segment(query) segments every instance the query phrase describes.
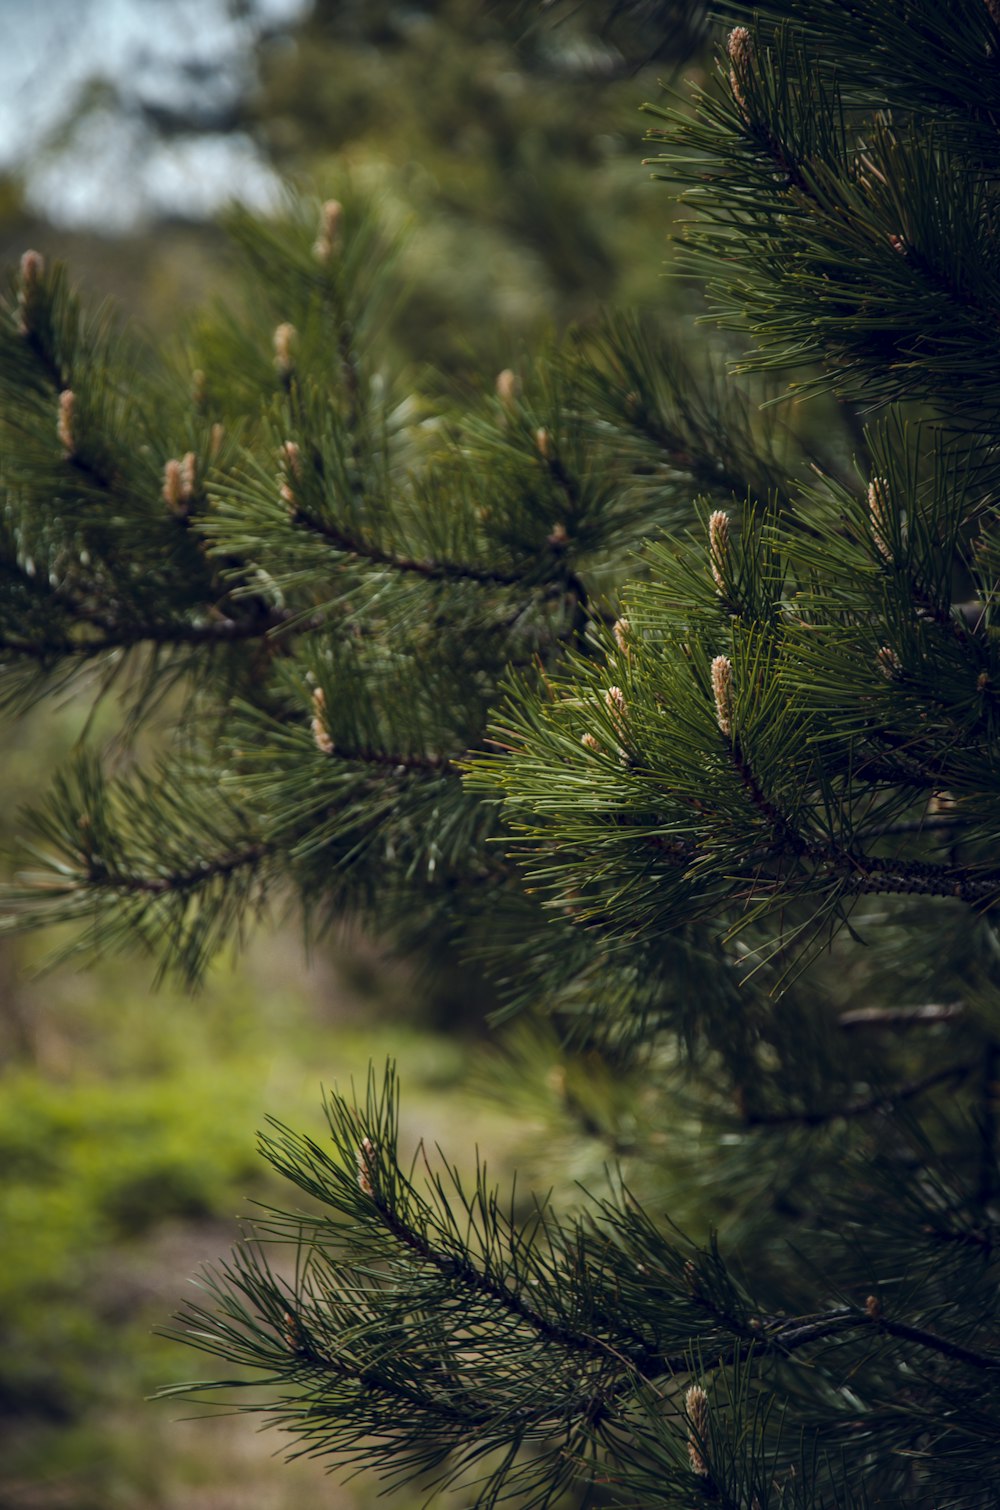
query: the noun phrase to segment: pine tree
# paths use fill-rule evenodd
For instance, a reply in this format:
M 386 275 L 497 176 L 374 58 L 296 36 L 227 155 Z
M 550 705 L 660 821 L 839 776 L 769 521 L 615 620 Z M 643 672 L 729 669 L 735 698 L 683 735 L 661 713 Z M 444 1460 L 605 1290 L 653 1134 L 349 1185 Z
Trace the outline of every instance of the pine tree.
M 299 1449 L 403 1483 L 459 1483 L 464 1504 L 546 1506 L 586 1490 L 601 1504 L 734 1507 L 994 1507 L 1000 1385 L 995 1247 L 998 1237 L 997 647 L 997 380 L 1000 16 L 991 0 L 790 0 L 727 12 L 716 75 L 655 113 L 656 165 L 687 205 L 680 252 L 724 330 L 689 343 L 628 315 L 526 355 L 473 392 L 431 401 L 393 358 L 393 245 L 381 213 L 352 194 L 265 225 L 237 224 L 249 277 L 241 309 L 202 320 L 172 363 L 81 306 L 63 276 L 29 252 L 13 277 L 2 330 L 3 686 L 13 712 L 77 681 L 124 688 L 132 721 L 174 700 L 177 735 L 153 770 L 81 754 L 31 815 L 35 870 L 12 897 L 18 923 L 76 922 L 89 950 L 136 942 L 189 979 L 272 898 L 295 896 L 311 933 L 354 911 L 406 943 L 444 941 L 488 966 L 511 1012 L 539 1013 L 633 1094 L 630 1173 L 563 1212 L 461 1175 L 444 1157 L 400 1151 L 392 1067 L 361 1095 L 329 1097 L 327 1144 L 275 1125 L 262 1151 L 308 1198 L 304 1214 L 266 1213 L 183 1321 L 189 1342 L 248 1370 L 218 1384 L 291 1432 Z M 694 1141 L 687 1174 L 719 1230 L 705 1242 L 683 1235 L 664 1206 L 663 1136 L 682 1119 Z

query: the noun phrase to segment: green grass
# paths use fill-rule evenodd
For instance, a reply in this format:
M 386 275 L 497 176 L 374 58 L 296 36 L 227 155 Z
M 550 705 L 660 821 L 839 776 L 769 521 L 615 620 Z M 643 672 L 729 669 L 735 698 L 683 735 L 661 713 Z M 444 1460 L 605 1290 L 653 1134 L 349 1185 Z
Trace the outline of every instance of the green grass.
M 259 1438 L 241 1421 L 209 1419 L 174 1427 L 178 1407 L 147 1400 L 158 1387 L 211 1370 L 196 1354 L 155 1334 L 169 1322 L 200 1265 L 225 1255 L 259 1200 L 297 1202 L 256 1154 L 256 1134 L 269 1113 L 322 1138 L 321 1090 L 365 1081 L 369 1062 L 397 1059 L 404 1085 L 403 1138 L 447 1145 L 470 1166 L 474 1139 L 503 1152 L 521 1133 L 470 1085 L 474 1054 L 467 1039 L 427 1028 L 420 1020 L 420 998 L 404 970 L 368 947 L 318 959 L 308 970 L 292 930 L 263 939 L 238 967 L 219 967 L 200 997 L 147 989 L 142 966 L 105 965 L 82 974 L 64 970 L 18 985 L 5 1004 L 21 1026 L 22 1050 L 0 1076 L 0 1228 L 4 1258 L 0 1282 L 0 1502 L 14 1510 L 138 1510 L 150 1507 L 239 1505 L 241 1510 L 309 1503 L 353 1506 L 370 1502 L 369 1486 L 342 1496 L 319 1467 L 286 1469 L 280 1437 Z

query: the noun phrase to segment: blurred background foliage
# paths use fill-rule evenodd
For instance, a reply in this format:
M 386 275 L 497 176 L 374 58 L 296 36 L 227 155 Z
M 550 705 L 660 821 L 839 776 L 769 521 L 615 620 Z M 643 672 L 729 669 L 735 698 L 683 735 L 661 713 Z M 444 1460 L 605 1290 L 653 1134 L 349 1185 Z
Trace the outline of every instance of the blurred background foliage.
M 418 361 L 451 371 L 486 359 L 545 328 L 586 320 L 608 304 L 686 308 L 696 295 L 678 283 L 665 293 L 663 265 L 670 229 L 670 201 L 641 168 L 643 123 L 638 107 L 678 73 L 699 74 L 700 8 L 693 0 L 448 0 L 419 4 L 380 0 L 318 0 L 300 26 L 264 34 L 257 40 L 255 77 L 224 122 L 227 131 L 248 135 L 284 183 L 325 194 L 345 173 L 384 197 L 387 214 L 409 224 L 406 309 L 400 316 L 400 336 Z M 103 183 L 92 204 L 81 194 L 70 122 L 34 152 L 47 169 L 37 183 L 20 168 L 0 184 L 0 250 L 8 263 L 29 242 L 70 259 L 79 276 L 97 292 L 112 293 L 156 331 L 172 329 L 181 310 L 219 286 L 226 263 L 224 238 L 216 228 L 186 218 L 184 193 L 159 192 L 127 204 L 166 203 L 172 212 L 115 245 L 102 231 L 121 222 Z M 100 109 L 115 108 L 124 130 L 137 105 L 104 81 Z M 132 141 L 132 170 L 139 174 L 157 168 L 148 140 Z M 174 135 L 185 122 L 146 100 L 137 107 Z M 99 28 L 105 4 L 92 0 L 90 24 Z M 90 111 L 93 96 L 84 92 L 79 109 Z M 255 182 L 250 203 L 263 198 Z
M 271 924 L 239 961 L 221 961 L 197 999 L 150 987 L 148 961 L 37 973 L 51 940 L 5 941 L 0 950 L 0 1242 L 0 1503 L 12 1510 L 281 1510 L 306 1503 L 351 1507 L 371 1504 L 375 1491 L 360 1481 L 341 1490 L 314 1464 L 284 1465 L 275 1443 L 236 1418 L 186 1424 L 142 1397 L 191 1371 L 191 1357 L 157 1337 L 197 1266 L 229 1248 L 239 1214 L 273 1195 L 253 1143 L 267 1114 L 319 1131 L 319 1083 L 342 1085 L 390 1055 L 400 1063 L 407 1134 L 471 1159 L 477 1140 L 501 1179 L 517 1165 L 530 1183 L 568 1195 L 604 1180 L 607 1166 L 655 1140 L 675 1217 L 694 1229 L 725 1214 L 727 1195 L 709 1212 L 686 1199 L 684 1170 L 698 1157 L 698 1119 L 678 1100 L 669 1134 L 644 1100 L 641 1078 L 566 1054 L 550 1031 L 522 1020 L 490 1036 L 483 1023 L 492 1002 L 477 975 L 451 962 L 391 959 L 380 942 L 343 932 L 306 960 L 295 924 L 277 906 Z M 489 0 L 320 0 L 315 5 L 223 6 L 245 48 L 241 79 L 212 115 L 213 74 L 196 31 L 170 64 L 201 85 L 200 111 L 153 66 L 156 88 L 137 89 L 139 70 L 76 80 L 70 111 L 17 155 L 0 153 L 0 258 L 9 265 L 28 244 L 65 261 L 94 296 L 112 295 L 159 340 L 172 339 L 196 305 L 226 292 L 231 254 L 218 220 L 201 218 L 206 196 L 128 195 L 116 206 L 105 179 L 88 186 L 86 152 L 97 107 L 129 147 L 136 176 L 163 161 L 163 144 L 230 138 L 255 155 L 253 203 L 281 179 L 309 192 L 329 193 L 346 177 L 380 196 L 388 223 L 408 227 L 392 340 L 424 387 L 484 388 L 516 354 L 612 305 L 660 311 L 685 324 L 698 312 L 696 290 L 664 274 L 672 214 L 668 198 L 642 168 L 642 103 L 683 72 L 696 75 L 706 66 L 697 0 L 556 0 L 489 4 Z M 88 708 L 72 701 L 50 703 L 7 731 L 1 766 L 4 829 L 88 726 Z M 128 55 L 103 44 L 128 8 L 95 0 L 76 12 L 95 57 Z M 38 24 L 37 8 L 11 0 L 2 9 L 13 59 L 19 30 Z M 117 709 L 104 701 L 87 737 L 114 742 Z M 185 0 L 156 0 L 164 20 L 185 21 Z

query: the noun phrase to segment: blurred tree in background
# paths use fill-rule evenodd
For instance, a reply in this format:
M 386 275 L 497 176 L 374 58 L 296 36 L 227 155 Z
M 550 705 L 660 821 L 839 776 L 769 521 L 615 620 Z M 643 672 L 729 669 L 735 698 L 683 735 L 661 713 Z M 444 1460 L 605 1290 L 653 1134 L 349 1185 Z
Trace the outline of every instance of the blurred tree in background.
M 438 1129 L 401 1123 L 394 1068 L 326 1096 L 326 1133 L 305 1136 L 273 1122 L 262 1150 L 305 1199 L 292 1215 L 273 1202 L 185 1315 L 185 1337 L 227 1365 L 220 1387 L 288 1430 L 301 1450 L 427 1493 L 458 1483 L 465 1503 L 783 1506 L 994 1506 L 998 1375 L 995 667 L 995 141 L 997 20 L 990 6 L 798 1 L 729 15 L 717 69 L 656 114 L 657 166 L 682 189 L 680 316 L 593 314 L 585 289 L 622 292 L 593 197 L 558 194 L 601 168 L 585 151 L 553 176 L 561 128 L 542 106 L 562 69 L 576 111 L 599 65 L 616 88 L 638 35 L 667 37 L 674 13 L 641 4 L 611 15 L 568 5 L 560 44 L 460 8 L 339 11 L 360 77 L 390 59 L 428 80 L 453 73 L 487 138 L 466 150 L 513 193 L 487 198 L 489 242 L 525 252 L 551 204 L 580 207 L 583 226 L 536 261 L 542 308 L 507 322 L 507 353 L 463 323 L 504 313 L 474 276 L 445 284 L 421 215 L 407 250 L 397 181 L 359 155 L 334 198 L 232 223 L 244 278 L 167 353 L 81 305 L 63 273 L 29 252 L 12 278 L 0 352 L 5 500 L 4 691 L 13 712 L 77 685 L 123 692 L 127 720 L 113 759 L 82 745 L 26 820 L 33 867 L 11 896 L 17 923 L 69 926 L 69 952 L 137 945 L 189 984 L 273 902 L 293 898 L 312 939 L 352 916 L 414 958 L 471 960 L 494 1018 L 514 1024 L 481 1080 L 537 1133 L 526 1171 L 550 1201 L 429 1153 Z M 122 1174 L 87 1205 L 109 1225 L 213 1208 L 213 1138 L 192 1126 L 202 1157 Z M 462 33 L 540 82 L 488 95 L 444 44 L 459 15 Z M 460 112 L 431 97 L 399 126 L 461 153 Z M 744 350 L 686 330 L 700 286 Z M 401 284 L 427 324 L 459 323 L 427 341 L 437 369 L 426 371 Z M 51 1117 L 30 1140 L 10 1140 L 29 1170 L 59 1133 Z M 441 171 L 456 237 L 474 203 Z M 152 716 L 167 716 L 174 734 L 151 752 L 135 739 Z M 314 110 L 337 136 L 320 80 Z
M 700 6 L 669 0 L 643 5 L 485 5 L 475 0 L 406 7 L 387 4 L 319 5 L 299 52 L 275 59 L 265 78 L 265 135 L 276 161 L 301 175 L 303 163 L 321 168 L 331 148 L 368 188 L 378 184 L 417 218 L 408 264 L 412 294 L 403 318 L 411 356 L 438 369 L 473 369 L 502 355 L 498 324 L 506 344 L 539 328 L 592 317 L 604 303 L 662 305 L 662 267 L 668 228 L 663 202 L 635 167 L 641 127 L 635 104 L 691 57 L 702 35 Z

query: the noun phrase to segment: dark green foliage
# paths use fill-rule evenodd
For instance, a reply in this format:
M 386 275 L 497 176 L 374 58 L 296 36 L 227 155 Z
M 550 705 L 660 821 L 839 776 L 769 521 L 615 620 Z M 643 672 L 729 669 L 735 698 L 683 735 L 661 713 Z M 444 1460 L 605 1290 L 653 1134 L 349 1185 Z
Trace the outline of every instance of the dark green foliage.
M 946 1510 L 996 1505 L 998 1074 L 996 505 L 996 30 L 990 5 L 801 1 L 766 8 L 721 43 L 718 75 L 660 114 L 656 165 L 682 192 L 685 267 L 749 348 L 734 364 L 770 387 L 736 386 L 731 346 L 664 335 L 652 320 L 615 315 L 461 385 L 408 373 L 392 334 L 396 244 L 383 212 L 356 196 L 237 231 L 250 275 L 245 295 L 198 323 L 171 369 L 81 316 L 61 277 L 28 262 L 12 287 L 3 342 L 4 670 L 15 704 L 91 669 L 123 677 L 136 723 L 171 677 L 186 689 L 176 736 L 154 776 L 81 755 L 31 819 L 38 874 L 12 898 L 26 921 L 83 920 L 93 949 L 133 939 L 188 980 L 276 892 L 294 897 L 313 932 L 344 913 L 363 916 L 410 949 L 459 948 L 488 972 L 508 1011 L 537 1014 L 576 1055 L 556 1086 L 565 1115 L 627 1165 L 566 1216 L 416 1154 L 401 1166 L 393 1074 L 361 1100 L 329 1098 L 329 1146 L 275 1128 L 263 1151 L 309 1198 L 302 1216 L 267 1212 L 188 1317 L 190 1341 L 264 1378 L 263 1407 L 308 1451 L 376 1469 L 392 1482 L 459 1481 L 467 1503 L 542 1506 L 579 1491 L 618 1504 L 820 1507 L 903 1504 Z M 718 1235 L 682 1238 L 668 1220 L 681 1211 Z
M 75 394 L 91 375 L 49 349 L 68 350 L 81 318 L 47 274 L 32 287 L 32 329 L 25 337 L 17 293 L 10 314 L 10 453 L 20 467 L 26 429 L 53 467 L 28 495 L 11 482 L 7 651 L 12 689 L 31 698 L 41 678 L 67 679 L 94 668 L 126 682 L 136 718 L 196 659 L 199 670 L 178 748 L 155 777 L 131 776 L 110 789 L 88 755 L 59 784 L 35 831 L 59 856 L 58 903 L 89 915 L 88 946 L 97 949 L 128 932 L 193 977 L 283 869 L 314 914 L 359 901 L 387 922 L 437 900 L 452 928 L 455 888 L 510 892 L 517 879 L 500 851 L 485 843 L 496 827 L 495 804 L 475 798 L 460 779 L 469 752 L 482 748 L 507 667 L 553 669 L 572 647 L 592 656 L 591 626 L 615 619 L 618 586 L 650 532 L 684 511 L 693 473 L 707 484 L 721 464 L 738 476 L 755 453 L 753 408 L 737 399 L 728 405 L 731 460 L 710 438 L 705 401 L 692 396 L 689 362 L 626 324 L 539 356 L 461 415 L 437 414 L 379 360 L 379 334 L 392 250 L 373 211 L 345 198 L 334 256 L 317 258 L 315 215 L 259 228 L 238 224 L 257 295 L 243 323 L 228 311 L 195 327 L 186 386 L 164 403 L 156 371 L 142 390 L 139 358 L 130 361 L 129 406 L 92 412 Z M 590 405 L 617 363 L 642 387 L 641 430 Z M 59 393 L 73 392 L 73 451 L 58 437 Z M 17 899 L 47 923 L 55 899 L 49 887 L 35 906 L 28 891 Z M 39 619 L 26 627 L 19 597 L 34 592 Z M 137 452 L 146 473 L 145 492 L 128 479 Z M 99 479 L 80 467 L 91 451 L 104 457 Z M 38 391 L 25 393 L 24 363 Z M 146 390 L 150 408 L 132 417 Z M 183 854 L 193 828 L 198 850 Z
M 235 1365 L 252 1365 L 265 1394 L 252 1406 L 294 1434 L 302 1450 L 380 1469 L 398 1483 L 426 1474 L 476 1487 L 476 1504 L 551 1505 L 573 1479 L 596 1471 L 624 1503 L 695 1505 L 708 1489 L 724 1505 L 850 1505 L 901 1496 L 911 1471 L 884 1454 L 887 1442 L 904 1457 L 922 1424 L 961 1408 L 962 1431 L 938 1437 L 930 1479 L 956 1486 L 968 1475 L 968 1504 L 991 1502 L 975 1495 L 974 1456 L 996 1451 L 996 1424 L 983 1402 L 996 1394 L 995 1290 L 985 1252 L 973 1233 L 943 1226 L 936 1205 L 945 1188 L 911 1189 L 910 1219 L 919 1212 L 923 1241 L 896 1256 L 901 1271 L 878 1285 L 866 1238 L 845 1212 L 840 1284 L 819 1308 L 799 1317 L 769 1310 L 766 1280 L 735 1281 L 714 1244 L 701 1248 L 651 1222 L 625 1190 L 593 1205 L 580 1220 L 563 1222 L 542 1203 L 524 1213 L 490 1185 L 482 1168 L 474 1186 L 418 1148 L 408 1172 L 398 1164 L 395 1087 L 391 1070 L 359 1106 L 335 1096 L 326 1105 L 332 1143 L 324 1146 L 277 1126 L 262 1141 L 266 1158 L 321 1206 L 317 1215 L 263 1214 L 254 1227 L 276 1258 L 285 1243 L 296 1251 L 294 1279 L 278 1273 L 257 1241 L 205 1279 L 209 1304 L 187 1309 L 182 1337 Z M 690 1381 L 709 1372 L 715 1382 L 700 1431 Z M 896 1319 L 913 1304 L 936 1319 L 933 1329 Z M 874 1189 L 889 1165 L 852 1171 Z M 962 1365 L 967 1376 L 960 1386 L 947 1362 Z M 868 1283 L 878 1296 L 851 1299 Z M 922 1293 L 916 1301 L 913 1274 L 920 1268 Z

